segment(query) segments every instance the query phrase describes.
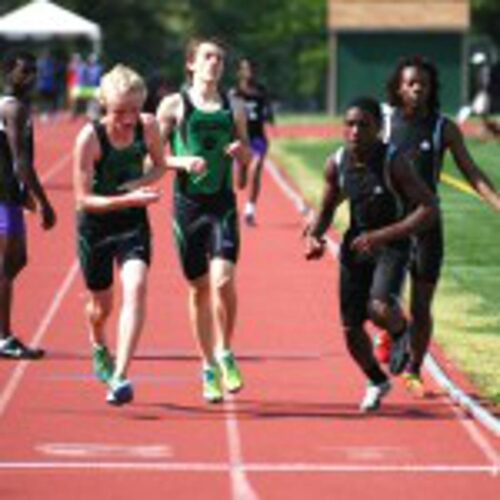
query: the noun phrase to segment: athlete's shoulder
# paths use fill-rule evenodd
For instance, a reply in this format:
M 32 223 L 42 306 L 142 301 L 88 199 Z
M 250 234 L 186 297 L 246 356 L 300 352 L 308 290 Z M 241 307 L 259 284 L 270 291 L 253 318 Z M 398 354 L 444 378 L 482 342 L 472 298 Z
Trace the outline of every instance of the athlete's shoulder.
M 92 122 L 87 123 L 81 128 L 76 137 L 75 144 L 76 147 L 85 147 L 92 143 L 96 141 L 97 137 L 96 132 L 96 123 Z
M 163 98 L 158 106 L 157 115 L 156 115 L 158 119 L 162 119 L 175 117 L 179 114 L 179 110 L 183 105 L 183 96 L 181 91 L 167 95 Z
M 28 119 L 29 115 L 29 109 L 27 105 L 21 100 L 14 96 L 7 95 L 0 97 L 0 116 L 4 119 L 8 119 L 12 120 L 19 119 Z

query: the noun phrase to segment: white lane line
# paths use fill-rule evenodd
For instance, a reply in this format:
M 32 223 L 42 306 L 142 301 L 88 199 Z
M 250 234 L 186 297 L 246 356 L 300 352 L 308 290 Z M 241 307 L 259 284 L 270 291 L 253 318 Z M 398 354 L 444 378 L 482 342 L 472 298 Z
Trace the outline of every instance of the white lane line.
M 62 283 L 58 289 L 47 311 L 38 327 L 31 343 L 35 346 L 39 345 L 48 328 L 74 281 L 78 273 L 79 267 L 76 259 L 71 266 Z M 30 361 L 19 361 L 16 365 L 6 384 L 0 394 L 0 418 L 2 417 L 16 390 L 17 389 L 26 370 L 29 365 Z
M 41 177 L 41 182 L 46 182 L 63 170 L 66 165 L 72 157 L 72 152 L 69 152 L 53 164 L 48 171 L 44 173 Z
M 472 414 L 476 418 L 473 422 L 465 420 L 463 414 L 459 413 L 455 407 L 451 404 L 450 399 L 447 400 L 454 412 L 474 443 L 476 444 L 497 473 L 500 469 L 500 457 L 493 446 L 477 426 L 475 423 L 479 422 L 498 437 L 500 434 L 500 420 L 493 415 L 485 408 L 471 398 L 467 397 L 463 391 L 447 377 L 429 351 L 426 356 L 426 361 L 425 366 L 433 378 L 441 387 L 445 389 L 451 399 L 459 403 L 462 409 Z M 305 204 L 301 196 L 292 188 L 275 163 L 268 159 L 266 165 L 266 169 L 284 192 L 291 200 L 299 212 Z M 327 236 L 328 247 L 334 259 L 338 256 L 339 244 Z
M 448 463 L 402 465 L 384 464 L 377 465 L 333 463 L 280 463 L 254 462 L 239 466 L 243 472 L 264 473 L 358 473 L 392 474 L 396 473 L 407 474 L 441 474 L 446 475 L 455 474 L 459 475 L 470 474 L 495 476 L 499 473 L 495 467 L 466 464 L 446 464 Z M 161 462 L 89 461 L 38 461 L 8 462 L 0 462 L 0 472 L 14 470 L 62 470 L 69 469 L 84 470 L 89 469 L 110 470 L 158 471 L 177 472 L 182 471 L 203 473 L 224 472 L 232 472 L 233 465 L 223 462 Z
M 40 345 L 41 341 L 63 300 L 78 272 L 78 262 L 75 260 L 69 270 L 62 284 L 59 288 L 53 300 L 41 322 L 31 342 L 35 346 Z M 0 417 L 4 414 L 6 409 L 14 394 L 28 366 L 29 361 L 19 361 L 15 366 L 12 374 L 0 394 Z M 70 152 L 65 155 L 53 164 L 48 171 L 41 176 L 41 181 L 46 182 L 60 172 L 70 160 L 72 153 Z
M 235 410 L 235 404 L 234 397 L 230 394 L 226 396 L 224 404 L 226 411 L 225 415 L 225 420 L 229 454 L 229 470 L 231 479 L 232 491 L 232 498 L 236 500 L 256 500 L 259 498 L 252 486 L 245 472 L 245 465 L 243 461 L 241 442 L 238 423 Z
M 479 421 L 498 437 L 500 437 L 500 420 L 481 405 L 474 401 L 471 397 L 466 394 L 449 379 L 432 355 L 429 352 L 425 359 L 425 368 L 429 371 L 440 386 L 446 390 L 452 400 L 468 411 Z M 497 456 L 497 461 L 499 460 Z

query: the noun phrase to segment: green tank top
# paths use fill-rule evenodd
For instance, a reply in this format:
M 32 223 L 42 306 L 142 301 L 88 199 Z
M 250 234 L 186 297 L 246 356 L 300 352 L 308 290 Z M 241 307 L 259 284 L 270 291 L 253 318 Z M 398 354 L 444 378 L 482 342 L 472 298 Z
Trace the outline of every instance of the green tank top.
M 184 105 L 184 116 L 181 124 L 174 130 L 170 140 L 172 151 L 175 156 L 200 156 L 204 158 L 207 164 L 207 168 L 202 174 L 191 174 L 183 171 L 179 172 L 176 178 L 175 187 L 176 192 L 186 195 L 212 195 L 220 192 L 233 190 L 232 159 L 225 153 L 225 149 L 234 139 L 234 122 L 233 113 L 228 100 L 224 95 L 222 109 L 212 112 L 205 112 L 199 109 L 195 108 L 187 92 L 183 89 L 181 93 Z
M 94 122 L 93 127 L 98 138 L 101 150 L 101 158 L 95 163 L 92 181 L 92 193 L 105 196 L 111 196 L 121 193 L 120 186 L 126 182 L 140 178 L 143 174 L 143 163 L 148 151 L 144 138 L 142 122 L 137 125 L 132 143 L 124 148 L 115 148 L 110 142 L 103 124 L 99 122 Z M 123 226 L 146 221 L 146 209 L 142 207 L 133 207 L 102 213 L 81 213 L 82 217 L 88 222 L 105 223 L 111 229 L 119 231 Z

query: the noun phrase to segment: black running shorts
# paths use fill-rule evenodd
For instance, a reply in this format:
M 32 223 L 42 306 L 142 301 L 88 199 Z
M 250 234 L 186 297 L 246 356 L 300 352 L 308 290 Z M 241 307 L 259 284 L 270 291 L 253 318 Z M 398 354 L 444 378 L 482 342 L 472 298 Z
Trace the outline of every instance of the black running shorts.
M 234 263 L 238 260 L 240 240 L 237 209 L 235 196 L 233 192 L 222 192 L 216 195 L 185 196 L 176 192 L 174 199 L 174 235 L 183 272 L 187 280 L 193 280 L 202 276 L 207 273 L 210 260 L 214 258 L 220 258 Z
M 106 290 L 113 284 L 113 269 L 115 261 L 120 266 L 127 260 L 136 259 L 144 261 L 148 266 L 151 261 L 151 233 L 146 213 L 142 216 L 128 219 L 116 217 L 99 221 L 89 220 L 83 217 L 78 218 L 78 254 L 85 283 L 88 289 L 94 291 Z
M 341 316 L 344 327 L 360 327 L 368 317 L 368 302 L 375 299 L 388 304 L 393 304 L 399 300 L 407 270 L 408 258 L 408 245 L 397 247 L 385 247 L 371 256 L 360 256 L 348 249 L 346 245 L 342 245 L 341 256 L 340 288 Z

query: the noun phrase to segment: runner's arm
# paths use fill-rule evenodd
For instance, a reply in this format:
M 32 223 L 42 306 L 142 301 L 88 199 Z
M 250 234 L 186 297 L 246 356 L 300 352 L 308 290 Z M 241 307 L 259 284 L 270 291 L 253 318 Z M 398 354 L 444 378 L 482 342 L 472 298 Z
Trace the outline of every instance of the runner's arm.
M 20 181 L 27 187 L 29 194 L 34 197 L 41 210 L 42 226 L 46 229 L 53 227 L 56 222 L 56 216 L 52 206 L 40 182 L 36 171 L 24 144 L 23 135 L 26 128 L 29 116 L 27 108 L 17 101 L 5 105 L 4 118 L 6 127 L 6 133 L 13 160 L 15 173 Z
M 449 148 L 456 165 L 470 185 L 493 209 L 500 212 L 500 196 L 492 182 L 482 170 L 477 165 L 471 156 L 465 143 L 463 135 L 459 128 L 454 122 L 447 119 L 444 130 L 444 137 L 445 147 Z
M 238 186 L 241 190 L 246 186 L 247 180 L 247 175 L 248 167 L 252 160 L 252 152 L 250 146 L 247 129 L 247 117 L 243 101 L 240 99 L 235 98 L 232 102 L 234 115 L 235 131 L 235 140 L 227 147 L 226 152 L 238 163 Z
M 176 93 L 164 97 L 159 106 L 156 116 L 159 124 L 160 134 L 165 145 L 169 144 L 169 139 L 174 130 L 182 120 L 184 109 L 182 97 L 180 93 Z M 206 163 L 203 158 L 196 156 L 180 156 L 168 155 L 166 158 L 166 165 L 168 169 L 185 171 L 189 173 L 202 173 L 206 168 Z
M 333 157 L 330 157 L 326 163 L 323 193 L 318 213 L 314 220 L 305 228 L 304 233 L 306 240 L 306 248 L 305 253 L 306 259 L 314 259 L 319 258 L 323 255 L 325 244 L 324 235 L 330 226 L 334 218 L 336 209 L 342 200 L 342 196 L 340 188 L 338 184 L 338 176 L 337 171 L 338 167 Z

